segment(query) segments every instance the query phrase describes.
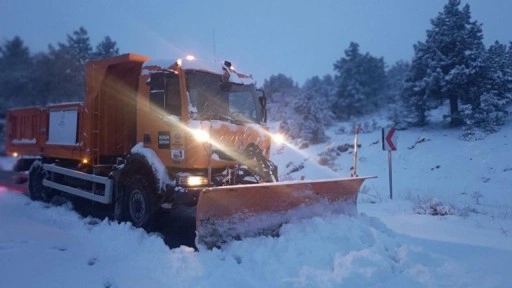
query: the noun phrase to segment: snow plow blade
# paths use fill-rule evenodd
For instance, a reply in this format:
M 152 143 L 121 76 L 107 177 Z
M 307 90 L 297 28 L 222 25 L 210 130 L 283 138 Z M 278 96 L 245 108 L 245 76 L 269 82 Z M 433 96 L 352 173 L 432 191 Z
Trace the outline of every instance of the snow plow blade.
M 357 195 L 364 180 L 375 177 L 357 177 L 351 178 L 305 181 L 294 181 L 218 187 L 204 189 L 199 196 L 196 214 L 196 245 L 205 246 L 209 249 L 216 247 L 232 240 L 261 235 L 277 235 L 281 225 L 290 221 L 335 213 L 353 215 L 357 213 Z

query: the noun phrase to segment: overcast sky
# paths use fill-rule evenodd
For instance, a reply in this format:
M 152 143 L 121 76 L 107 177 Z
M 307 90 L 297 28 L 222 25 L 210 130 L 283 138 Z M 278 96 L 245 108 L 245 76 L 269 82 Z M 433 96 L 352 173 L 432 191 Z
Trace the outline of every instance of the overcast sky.
M 273 0 L 204 0 L 147 0 L 0 0 L 0 44 L 18 35 L 30 49 L 32 53 L 47 51 L 48 44 L 65 43 L 66 36 L 82 26 L 87 30 L 93 47 L 107 35 L 116 41 L 122 53 L 132 52 L 160 59 L 182 57 L 190 53 L 203 60 L 231 60 L 240 71 L 252 74 L 259 84 L 273 74 L 283 73 L 301 84 L 308 78 L 317 75 L 333 74 L 333 63 L 344 56 L 344 51 L 351 41 L 359 43 L 362 54 L 367 52 L 377 57 L 383 57 L 388 66 L 399 60 L 410 60 L 413 55 L 413 43 L 426 40 L 425 30 L 431 27 L 430 22 L 442 9 L 447 0 Z M 512 39 L 512 0 L 462 0 L 470 5 L 473 19 L 482 22 L 486 46 L 498 39 L 501 43 L 509 43 Z

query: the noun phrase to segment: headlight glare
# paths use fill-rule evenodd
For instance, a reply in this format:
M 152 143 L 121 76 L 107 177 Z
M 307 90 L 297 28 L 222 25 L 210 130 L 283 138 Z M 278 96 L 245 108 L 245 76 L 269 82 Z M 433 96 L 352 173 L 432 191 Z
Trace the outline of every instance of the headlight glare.
M 204 130 L 202 130 L 196 129 L 198 130 L 193 130 L 192 133 L 195 139 L 200 142 L 207 142 L 210 140 L 210 136 L 208 132 Z
M 277 144 L 281 144 L 285 142 L 285 137 L 281 134 L 272 134 L 272 140 Z
M 179 183 L 181 186 L 188 187 L 194 187 L 205 186 L 208 184 L 208 180 L 207 177 L 203 176 L 187 176 L 183 177 L 180 177 L 179 179 Z

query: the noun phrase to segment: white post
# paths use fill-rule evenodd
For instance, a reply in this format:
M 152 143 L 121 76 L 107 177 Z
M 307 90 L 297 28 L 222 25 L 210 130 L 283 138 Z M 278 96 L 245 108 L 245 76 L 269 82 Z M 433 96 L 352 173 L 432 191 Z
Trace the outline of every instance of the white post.
M 392 154 L 391 150 L 388 150 L 388 161 L 389 179 L 389 185 L 390 195 L 390 199 L 393 199 L 392 179 Z
M 351 174 L 351 177 L 358 177 L 357 173 L 358 147 L 358 139 L 359 129 L 359 125 L 356 125 L 355 130 L 354 149 L 353 170 Z

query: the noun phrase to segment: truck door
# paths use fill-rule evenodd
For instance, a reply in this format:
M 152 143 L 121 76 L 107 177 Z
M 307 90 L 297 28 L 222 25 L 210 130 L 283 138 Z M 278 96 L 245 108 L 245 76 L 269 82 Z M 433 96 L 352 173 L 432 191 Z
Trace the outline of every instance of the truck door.
M 181 103 L 179 81 L 178 75 L 171 72 L 156 72 L 151 74 L 149 83 L 150 89 L 150 100 L 151 108 L 157 113 L 162 114 L 166 114 L 180 118 L 181 118 Z
M 184 156 L 183 130 L 180 126 L 182 116 L 182 104 L 180 90 L 179 78 L 177 74 L 171 71 L 161 71 L 151 73 L 148 83 L 149 89 L 149 104 L 150 108 L 148 122 L 143 125 L 145 146 L 153 148 L 165 166 L 170 167 L 176 167 L 184 165 Z

